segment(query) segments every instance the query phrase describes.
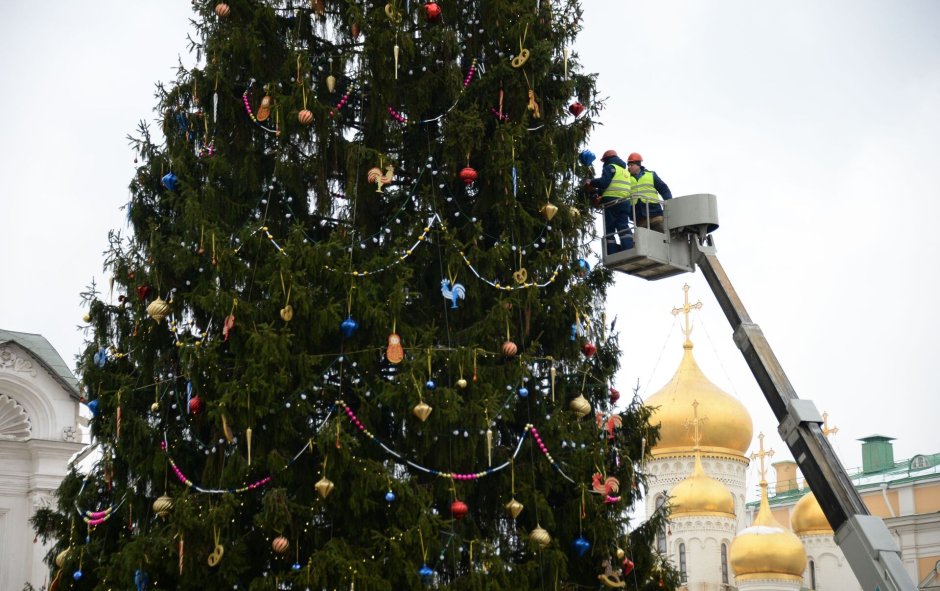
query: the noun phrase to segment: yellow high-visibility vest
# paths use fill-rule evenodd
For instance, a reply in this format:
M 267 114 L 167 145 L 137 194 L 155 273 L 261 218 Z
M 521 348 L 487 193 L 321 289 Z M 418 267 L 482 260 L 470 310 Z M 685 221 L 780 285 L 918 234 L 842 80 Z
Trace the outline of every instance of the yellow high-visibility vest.
M 606 187 L 602 193 L 602 197 L 625 199 L 630 196 L 632 182 L 629 173 L 625 168 L 615 164 L 611 164 L 614 168 L 614 174 L 610 184 Z
M 629 176 L 630 192 L 629 196 L 632 204 L 636 204 L 637 202 L 654 203 L 658 202 L 658 194 L 655 188 L 652 171 L 646 171 L 637 179 L 631 175 Z

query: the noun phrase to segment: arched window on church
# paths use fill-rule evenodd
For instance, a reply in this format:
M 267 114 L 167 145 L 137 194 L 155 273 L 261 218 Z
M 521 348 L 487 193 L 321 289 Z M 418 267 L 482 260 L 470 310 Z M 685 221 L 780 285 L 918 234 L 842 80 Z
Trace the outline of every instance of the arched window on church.
M 721 543 L 721 570 L 722 584 L 729 585 L 728 562 L 728 548 L 726 543 Z
M 666 528 L 664 521 L 660 526 L 656 536 L 656 542 L 657 552 L 664 555 L 665 555 L 667 551 Z M 655 505 L 657 512 L 665 503 L 666 498 L 664 494 L 658 494 L 655 499 Z
M 816 581 L 815 562 L 811 559 L 808 563 L 808 569 L 809 589 L 814 590 L 816 589 Z
M 687 573 L 686 548 L 685 543 L 680 543 L 678 546 L 679 566 L 680 582 L 684 584 L 688 580 Z

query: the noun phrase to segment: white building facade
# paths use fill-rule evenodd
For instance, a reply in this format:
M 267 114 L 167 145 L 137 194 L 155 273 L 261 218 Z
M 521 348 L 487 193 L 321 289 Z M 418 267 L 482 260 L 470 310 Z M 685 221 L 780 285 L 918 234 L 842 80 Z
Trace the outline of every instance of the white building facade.
M 49 583 L 49 569 L 43 561 L 49 547 L 37 539 L 28 521 L 38 508 L 55 503 L 53 495 L 66 473 L 68 460 L 82 448 L 79 426 L 79 396 L 76 380 L 60 357 L 46 340 L 39 335 L 0 330 L 0 589 L 14 591 L 21 589 L 28 583 L 38 589 Z

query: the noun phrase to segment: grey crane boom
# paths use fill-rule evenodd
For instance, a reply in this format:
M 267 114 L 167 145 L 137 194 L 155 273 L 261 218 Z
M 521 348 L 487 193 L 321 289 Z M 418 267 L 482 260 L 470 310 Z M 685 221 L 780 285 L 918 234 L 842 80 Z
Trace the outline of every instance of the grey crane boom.
M 916 591 L 916 586 L 903 565 L 898 545 L 881 519 L 871 515 L 821 430 L 822 418 L 813 402 L 799 398 L 759 326 L 753 322 L 718 259 L 710 233 L 718 227 L 716 198 L 712 195 L 691 195 L 664 202 L 666 234 L 643 228 L 635 228 L 634 249 L 608 254 L 605 239 L 603 255 L 605 266 L 651 281 L 700 268 L 733 330 L 734 339 L 779 423 L 778 430 L 800 468 L 835 533 L 835 538 L 859 581 L 865 588 L 874 591 Z

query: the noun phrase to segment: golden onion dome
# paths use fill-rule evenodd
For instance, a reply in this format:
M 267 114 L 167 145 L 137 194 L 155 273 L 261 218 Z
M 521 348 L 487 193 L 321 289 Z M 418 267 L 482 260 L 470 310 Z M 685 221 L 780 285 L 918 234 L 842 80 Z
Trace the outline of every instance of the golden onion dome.
M 751 526 L 743 530 L 733 539 L 729 552 L 730 565 L 735 574 L 737 581 L 770 577 L 802 582 L 802 575 L 807 565 L 807 555 L 799 538 L 779 524 L 771 513 L 767 496 L 767 482 L 761 482 L 762 494 L 760 508 L 756 517 Z
M 677 516 L 696 515 L 694 516 L 709 515 L 734 518 L 734 501 L 732 495 L 725 485 L 705 473 L 702 466 L 700 454 L 696 453 L 693 473 L 674 487 L 670 492 L 671 516 Z
M 686 425 L 689 418 L 689 407 L 698 400 L 701 416 L 707 418 L 708 424 L 699 446 L 701 452 L 724 454 L 745 458 L 753 437 L 753 428 L 750 416 L 742 403 L 716 386 L 703 374 L 692 354 L 692 341 L 686 340 L 684 344 L 684 356 L 674 376 L 663 388 L 646 400 L 646 406 L 656 407 L 649 420 L 650 425 L 660 425 L 660 439 L 651 450 L 653 456 L 680 453 L 691 453 L 693 448 Z
M 833 535 L 833 531 L 814 494 L 811 492 L 802 497 L 796 504 L 791 515 L 791 526 L 794 532 L 798 535 Z

